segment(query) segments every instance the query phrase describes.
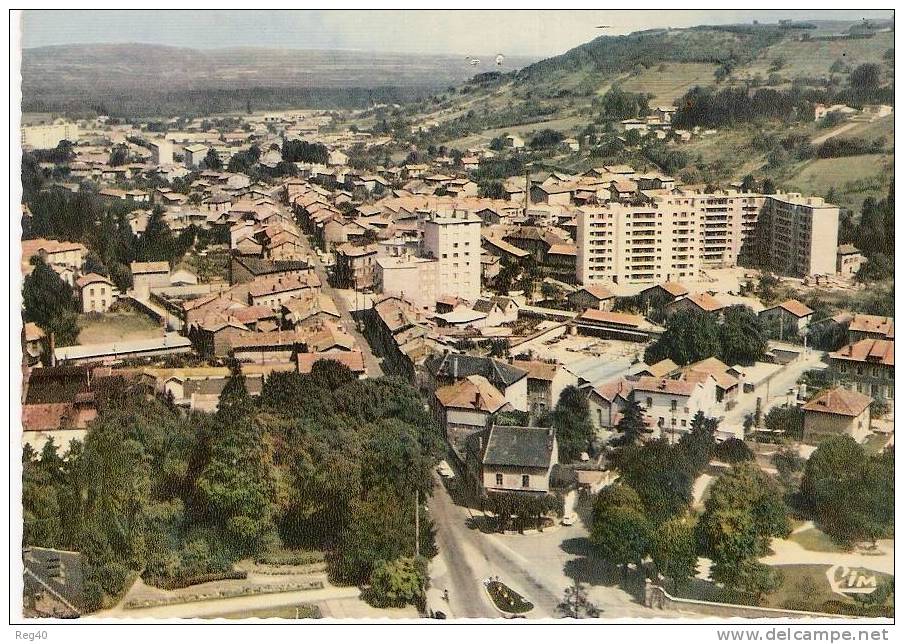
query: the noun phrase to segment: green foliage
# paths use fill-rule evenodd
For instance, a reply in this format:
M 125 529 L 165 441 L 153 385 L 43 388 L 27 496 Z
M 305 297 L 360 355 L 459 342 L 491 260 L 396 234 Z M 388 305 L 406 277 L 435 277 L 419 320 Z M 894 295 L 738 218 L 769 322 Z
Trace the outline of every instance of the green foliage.
M 33 269 L 32 273 L 24 278 L 22 291 L 24 320 L 35 323 L 43 329 L 48 338 L 54 333 L 56 346 L 65 346 L 75 344 L 79 331 L 77 323 L 77 304 L 71 288 L 42 260 L 37 258 L 32 261 Z
M 496 519 L 496 526 L 499 531 L 503 531 L 513 528 L 520 532 L 530 528 L 540 529 L 543 525 L 544 517 L 551 513 L 561 515 L 563 511 L 563 502 L 560 497 L 549 494 L 542 496 L 505 492 L 494 492 L 489 494 L 485 502 L 486 508 L 493 513 Z
M 712 579 L 732 589 L 741 588 L 756 593 L 766 592 L 770 579 L 759 566 L 757 559 L 766 555 L 771 537 L 788 536 L 790 529 L 780 491 L 774 482 L 753 463 L 746 462 L 737 465 L 713 483 L 697 528 L 697 537 L 702 553 L 713 560 Z
M 678 311 L 668 321 L 666 330 L 645 352 L 644 360 L 650 365 L 667 358 L 679 365 L 684 365 L 714 356 L 718 356 L 721 352 L 720 329 L 715 316 L 689 311 Z
M 789 445 L 778 450 L 772 457 L 772 463 L 778 473 L 779 481 L 787 492 L 792 491 L 799 476 L 805 465 L 805 461 L 794 448 Z
M 623 411 L 622 417 L 616 425 L 616 432 L 620 435 L 611 442 L 616 447 L 628 446 L 635 445 L 642 441 L 644 437 L 652 433 L 652 429 L 647 426 L 643 412 L 638 402 L 632 398 L 628 403 Z
M 652 533 L 652 527 L 644 512 L 643 504 L 635 491 L 624 483 L 617 483 L 604 489 L 598 494 L 594 503 L 590 540 L 597 548 L 603 558 L 627 570 L 627 565 L 632 563 L 638 566 L 649 552 Z
M 676 516 L 665 521 L 655 530 L 651 542 L 651 555 L 654 563 L 659 573 L 672 579 L 676 589 L 683 583 L 697 574 L 697 557 L 694 520 L 684 516 Z
M 692 469 L 684 448 L 677 445 L 670 445 L 664 438 L 643 444 L 621 448 L 612 455 L 613 463 L 619 471 L 621 481 L 634 490 L 642 502 L 645 514 L 653 524 L 659 524 L 671 517 L 686 512 L 692 499 L 692 489 L 695 473 Z
M 562 602 L 558 604 L 557 608 L 560 615 L 565 618 L 577 619 L 588 618 L 597 618 L 600 614 L 598 607 L 589 600 L 585 584 L 575 581 L 572 585 L 566 588 Z
M 598 102 L 598 106 L 601 110 L 603 116 L 609 119 L 622 120 L 644 116 L 650 114 L 648 95 L 623 91 L 618 88 L 611 88 Z
M 673 117 L 675 127 L 689 128 L 697 126 L 708 127 L 725 127 L 762 119 L 778 119 L 786 121 L 802 118 L 805 113 L 812 113 L 812 108 L 798 91 L 782 91 L 766 88 L 758 89 L 750 95 L 745 88 L 728 87 L 717 91 L 697 86 L 688 91 L 684 96 L 676 101 L 677 110 Z
M 818 525 L 837 542 L 847 545 L 860 541 L 872 541 L 890 534 L 894 525 L 894 453 L 891 449 L 870 457 L 853 438 L 847 435 L 825 439 L 808 460 L 801 483 L 801 492 L 806 506 L 811 510 Z
M 594 431 L 587 399 L 576 386 L 568 386 L 562 390 L 556 406 L 550 415 L 551 425 L 557 429 L 556 434 L 559 450 L 559 457 L 561 461 L 566 462 L 573 460 L 580 456 L 581 452 L 592 452 L 592 443 Z
M 297 140 L 289 140 L 284 143 L 282 150 L 282 156 L 284 161 L 291 162 L 299 162 L 321 164 L 325 164 L 328 159 L 329 153 L 326 147 L 320 143 L 309 143 L 305 141 Z
M 750 448 L 742 440 L 735 438 L 730 438 L 715 445 L 714 455 L 717 459 L 729 463 L 738 463 L 754 460 L 754 455 Z
M 375 605 L 383 607 L 402 607 L 409 604 L 417 606 L 423 605 L 425 592 L 428 583 L 427 564 L 424 558 L 405 557 L 390 561 L 378 561 L 374 566 L 370 577 L 371 591 L 371 598 Z
M 533 136 L 529 143 L 529 147 L 534 150 L 539 149 L 549 149 L 557 146 L 565 139 L 565 135 L 558 131 L 546 128 L 541 130 Z
M 803 429 L 804 413 L 802 409 L 796 406 L 783 406 L 775 406 L 767 413 L 764 419 L 764 423 L 767 428 L 776 431 L 782 431 L 786 437 L 796 440 L 803 440 Z
M 249 399 L 238 369 L 224 390 L 217 415 L 183 415 L 161 400 L 146 398 L 144 390 L 117 379 L 98 380 L 95 391 L 99 412 L 82 449 L 77 443 L 64 462 L 50 445 L 37 460 L 32 451 L 23 454 L 23 491 L 26 544 L 81 551 L 91 609 L 118 595 L 130 571 L 142 570 L 147 581 L 163 584 L 227 573 L 238 558 L 270 552 L 280 543 L 329 550 L 329 566 L 335 580 L 365 584 L 377 560 L 391 561 L 414 554 L 414 490 L 425 501 L 431 489 L 431 470 L 441 448 L 437 432 L 416 391 L 402 381 L 389 379 L 357 380 L 321 364 L 310 375 L 274 374 L 266 383 L 261 398 Z M 421 509 L 421 553 L 434 555 L 432 524 Z
M 730 307 L 724 311 L 722 324 L 719 330 L 719 337 L 720 349 L 718 356 L 725 363 L 729 365 L 749 365 L 762 360 L 766 352 L 766 340 L 762 324 L 758 316 L 748 307 L 740 305 Z

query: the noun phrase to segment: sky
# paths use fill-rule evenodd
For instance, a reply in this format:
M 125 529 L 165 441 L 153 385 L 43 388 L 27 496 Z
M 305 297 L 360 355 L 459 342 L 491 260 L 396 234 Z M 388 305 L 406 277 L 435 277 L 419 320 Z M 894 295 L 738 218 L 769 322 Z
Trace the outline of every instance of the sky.
M 300 11 L 164 10 L 24 11 L 22 45 L 27 48 L 59 44 L 137 42 L 204 49 L 228 47 L 263 47 L 368 51 L 434 54 L 485 54 L 496 53 L 540 57 L 556 55 L 603 34 L 623 34 L 642 29 L 747 22 L 775 22 L 780 19 L 811 20 L 858 20 L 862 18 L 892 18 L 891 10 L 810 10 L 696 10 L 674 11 L 655 10 L 517 11 L 387 11 L 316 10 Z M 610 25 L 606 30 L 597 29 L 597 25 Z

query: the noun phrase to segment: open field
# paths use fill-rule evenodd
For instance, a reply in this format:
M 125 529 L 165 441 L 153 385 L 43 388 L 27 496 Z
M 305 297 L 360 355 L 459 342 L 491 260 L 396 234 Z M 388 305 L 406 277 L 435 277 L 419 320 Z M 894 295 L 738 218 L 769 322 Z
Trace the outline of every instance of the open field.
M 591 122 L 593 118 L 581 116 L 569 116 L 546 121 L 486 130 L 469 136 L 444 142 L 447 147 L 460 149 L 487 144 L 494 138 L 503 134 L 515 134 L 525 139 L 525 144 L 529 143 L 530 137 L 533 133 L 543 129 L 553 129 L 569 134 L 581 129 Z
M 740 78 L 750 78 L 757 74 L 765 78 L 770 74 L 770 70 L 775 60 L 781 58 L 785 63 L 776 73 L 785 78 L 793 78 L 798 76 L 815 77 L 828 77 L 834 61 L 841 60 L 852 68 L 864 63 L 881 61 L 884 53 L 894 47 L 894 34 L 891 32 L 877 33 L 873 38 L 863 39 L 828 41 L 809 41 L 787 40 L 769 47 L 762 56 L 737 70 L 734 75 Z
M 847 552 L 844 548 L 835 543 L 832 539 L 821 530 L 815 527 L 811 527 L 798 532 L 793 533 L 788 539 L 798 544 L 802 547 L 808 550 L 822 552 Z
M 160 336 L 161 328 L 145 315 L 130 310 L 128 311 L 103 314 L 83 315 L 79 317 L 78 323 L 81 330 L 78 337 L 79 344 L 87 344 L 104 343 L 140 339 Z
M 778 185 L 807 194 L 825 196 L 833 186 L 838 196 L 839 205 L 859 211 L 862 201 L 868 197 L 880 198 L 888 191 L 887 179 L 893 167 L 893 156 L 882 154 L 870 154 L 857 156 L 811 160 L 802 164 L 785 179 L 776 180 Z
M 773 566 L 783 574 L 783 584 L 775 591 L 766 596 L 764 605 L 776 608 L 791 608 L 800 609 L 805 607 L 801 604 L 810 605 L 809 610 L 818 610 L 822 604 L 828 601 L 838 601 L 850 604 L 855 610 L 860 604 L 854 600 L 833 592 L 826 575 L 829 565 L 822 565 L 802 564 Z M 874 573 L 878 582 L 887 576 L 878 572 Z
M 667 62 L 660 66 L 647 69 L 635 76 L 631 77 L 620 84 L 621 89 L 625 91 L 653 94 L 650 102 L 651 106 L 667 106 L 672 104 L 674 100 L 682 96 L 695 85 L 705 86 L 712 84 L 716 65 L 701 63 L 685 63 Z

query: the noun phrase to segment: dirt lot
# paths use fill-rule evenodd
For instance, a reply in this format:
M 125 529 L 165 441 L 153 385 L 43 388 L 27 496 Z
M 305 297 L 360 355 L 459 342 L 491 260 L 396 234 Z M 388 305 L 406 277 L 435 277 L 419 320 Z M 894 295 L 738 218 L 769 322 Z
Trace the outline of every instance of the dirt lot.
M 160 336 L 163 332 L 161 327 L 148 317 L 133 311 L 129 310 L 115 313 L 81 315 L 78 322 L 80 329 L 78 340 L 79 344 L 93 344 L 129 340 L 134 340 Z

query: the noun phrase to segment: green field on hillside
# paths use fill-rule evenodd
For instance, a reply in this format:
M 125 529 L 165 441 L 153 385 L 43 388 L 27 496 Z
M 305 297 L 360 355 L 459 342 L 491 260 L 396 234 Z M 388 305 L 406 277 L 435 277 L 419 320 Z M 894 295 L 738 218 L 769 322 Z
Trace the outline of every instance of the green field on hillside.
M 619 84 L 622 90 L 632 92 L 652 94 L 651 106 L 669 106 L 673 104 L 674 100 L 682 96 L 695 85 L 707 86 L 713 83 L 716 65 L 701 63 L 676 63 L 668 62 L 656 67 L 651 67 Z
M 857 156 L 814 160 L 801 164 L 791 175 L 784 179 L 775 179 L 779 186 L 805 194 L 825 196 L 833 186 L 838 197 L 838 205 L 858 211 L 864 199 L 871 196 L 878 199 L 886 194 L 894 160 L 893 155 L 879 154 L 870 154 Z

